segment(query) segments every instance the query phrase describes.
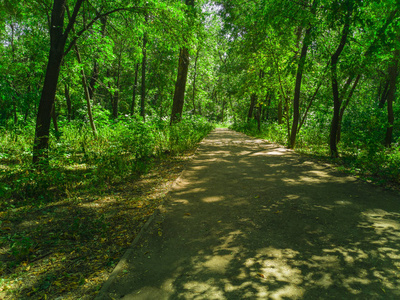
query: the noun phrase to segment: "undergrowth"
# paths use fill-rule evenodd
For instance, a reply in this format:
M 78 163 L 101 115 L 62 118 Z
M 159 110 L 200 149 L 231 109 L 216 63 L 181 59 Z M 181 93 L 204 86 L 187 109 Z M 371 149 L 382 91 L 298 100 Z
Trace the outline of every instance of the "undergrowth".
M 95 185 L 105 182 L 116 182 L 130 175 L 145 173 L 151 165 L 154 158 L 167 154 L 176 154 L 195 146 L 213 127 L 206 120 L 199 117 L 187 119 L 171 126 L 165 121 L 152 121 L 144 122 L 140 119 L 125 117 L 118 120 L 103 124 L 98 129 L 98 134 L 95 138 L 87 124 L 80 122 L 73 122 L 61 124 L 62 131 L 59 140 L 52 136 L 50 147 L 50 167 L 40 171 L 33 168 L 31 164 L 32 153 L 33 131 L 29 128 L 17 135 L 13 132 L 2 131 L 0 139 L 0 196 L 3 200 L 0 204 L 1 209 L 17 207 L 29 202 L 37 204 L 49 201 L 56 194 L 66 194 L 78 184 Z

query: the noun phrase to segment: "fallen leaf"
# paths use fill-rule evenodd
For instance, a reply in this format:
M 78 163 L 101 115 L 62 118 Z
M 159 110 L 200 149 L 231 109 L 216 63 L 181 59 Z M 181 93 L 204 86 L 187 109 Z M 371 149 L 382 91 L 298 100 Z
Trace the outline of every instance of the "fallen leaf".
M 192 214 L 190 213 L 186 213 L 183 215 L 189 216 Z

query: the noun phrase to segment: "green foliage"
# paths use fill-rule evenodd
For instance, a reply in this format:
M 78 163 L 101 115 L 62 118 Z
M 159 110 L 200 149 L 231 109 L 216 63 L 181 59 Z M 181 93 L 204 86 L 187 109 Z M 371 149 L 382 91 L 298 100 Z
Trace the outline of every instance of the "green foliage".
M 176 123 L 169 127 L 168 134 L 169 146 L 168 150 L 174 153 L 178 153 L 186 150 L 191 148 L 203 139 L 206 134 L 213 128 L 213 125 L 204 118 L 202 117 L 195 116 L 186 119 L 184 118 L 180 123 Z
M 231 125 L 230 128 L 237 131 L 253 136 L 259 137 L 277 143 L 286 144 L 287 134 L 286 129 L 284 124 L 271 123 L 269 124 L 263 123 L 261 127 L 261 131 L 258 131 L 257 125 L 256 121 L 252 119 L 250 122 L 237 122 Z
M 193 147 L 214 127 L 202 117 L 183 118 L 182 122 L 171 126 L 165 121 L 144 122 L 139 118 L 126 116 L 116 121 L 109 121 L 98 124 L 98 136 L 94 137 L 88 127 L 84 123 L 73 122 L 64 124 L 62 128 L 62 135 L 59 141 L 53 140 L 50 154 L 51 158 L 49 167 L 37 171 L 30 166 L 30 155 L 31 140 L 21 131 L 16 136 L 19 143 L 14 143 L 14 139 L 10 139 L 7 133 L 3 137 L 1 162 L 3 166 L 0 170 L 0 195 L 2 199 L 0 206 L 2 210 L 20 206 L 27 202 L 39 206 L 50 201 L 57 195 L 64 195 L 75 186 L 81 184 L 92 185 L 119 181 L 126 177 L 146 172 L 149 168 L 153 159 L 167 153 L 179 153 Z M 27 134 L 32 133 L 28 129 Z

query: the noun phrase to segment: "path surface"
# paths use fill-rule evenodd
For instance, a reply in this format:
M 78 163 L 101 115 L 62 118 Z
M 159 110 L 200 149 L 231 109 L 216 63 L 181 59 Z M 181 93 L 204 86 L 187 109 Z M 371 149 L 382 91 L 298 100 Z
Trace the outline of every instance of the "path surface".
M 99 295 L 101 299 L 334 299 L 400 299 L 400 195 L 396 192 L 386 191 L 335 171 L 327 165 L 317 163 L 283 148 L 229 130 L 219 129 L 211 133 L 201 144 L 196 156 L 175 184 L 165 205 L 165 210 L 153 223 L 145 237 L 133 250 L 123 265 L 123 269 L 109 287 Z

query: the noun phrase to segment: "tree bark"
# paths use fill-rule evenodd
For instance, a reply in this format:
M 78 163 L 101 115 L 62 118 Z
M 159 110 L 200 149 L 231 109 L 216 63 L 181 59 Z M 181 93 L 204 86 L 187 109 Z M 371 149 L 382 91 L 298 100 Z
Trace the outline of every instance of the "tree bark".
M 177 78 L 175 86 L 175 89 L 170 123 L 172 124 L 181 120 L 184 103 L 185 90 L 186 86 L 187 77 L 189 64 L 189 53 L 187 47 L 182 47 L 180 50 L 178 70 Z
M 96 139 L 97 136 L 97 132 L 93 117 L 91 105 L 91 100 L 88 86 L 87 81 L 84 70 L 82 66 L 81 73 L 81 79 L 87 106 L 87 109 L 89 121 L 92 131 L 93 134 Z M 78 46 L 75 43 L 74 47 L 77 58 L 79 64 L 82 65 L 82 62 Z
M 267 93 L 266 100 L 267 100 L 267 104 L 265 114 L 265 121 L 268 121 L 269 119 L 270 110 L 272 98 L 272 91 L 271 93 Z
M 293 121 L 291 131 L 290 139 L 289 148 L 293 149 L 295 147 L 296 135 L 297 135 L 300 115 L 300 97 L 302 78 L 304 67 L 305 62 L 307 54 L 308 46 L 310 42 L 310 37 L 312 28 L 310 26 L 306 31 L 304 36 L 302 48 L 300 57 L 297 70 L 295 86 L 293 101 Z
M 313 102 L 316 97 L 321 86 L 323 81 L 321 80 L 318 85 L 314 93 L 310 99 L 307 107 L 302 117 L 298 128 L 298 132 L 300 132 L 301 128 L 303 125 L 307 117 L 309 109 L 311 108 Z
M 66 38 L 63 33 L 65 8 L 66 4 L 66 0 L 54 0 L 51 18 L 50 37 L 50 49 L 45 78 L 40 99 L 36 122 L 34 145 L 33 146 L 33 163 L 36 164 L 41 163 L 48 164 L 48 157 L 49 135 L 51 116 L 51 112 L 54 102 L 61 65 L 64 55 L 64 49 L 66 42 Z
M 341 37 L 341 40 L 335 52 L 331 57 L 331 74 L 332 90 L 334 106 L 334 111 L 332 120 L 331 124 L 330 137 L 330 151 L 332 157 L 338 157 L 337 142 L 337 135 L 339 123 L 339 118 L 341 102 L 340 102 L 338 85 L 337 72 L 337 65 L 340 55 L 343 50 L 346 43 L 349 31 L 350 23 L 350 11 L 346 14 L 346 18 Z
M 112 13 L 122 10 L 122 8 L 118 8 L 110 11 L 103 14 L 99 14 L 95 17 L 73 36 L 67 47 L 65 46 L 70 33 L 73 28 L 82 5 L 87 0 L 76 0 L 72 14 L 68 17 L 69 21 L 64 30 L 64 20 L 67 4 L 67 0 L 53 0 L 53 5 L 51 13 L 50 28 L 50 48 L 42 91 L 37 114 L 35 130 L 35 137 L 33 145 L 33 164 L 48 165 L 49 129 L 50 131 L 51 112 L 56 93 L 61 66 L 64 56 L 73 48 L 78 38 L 92 26 L 95 21 Z
M 45 77 L 38 109 L 36 121 L 34 142 L 33 147 L 33 164 L 48 164 L 49 133 L 51 118 L 51 111 L 54 103 L 61 66 L 62 61 L 66 52 L 64 50 L 68 36 L 72 29 L 82 4 L 86 0 L 77 0 L 75 4 L 73 13 L 69 20 L 69 22 L 64 31 L 64 19 L 66 8 L 66 0 L 54 0 L 51 14 L 50 27 L 50 48 Z M 73 47 L 73 41 L 68 48 Z M 87 28 L 80 32 L 81 35 Z M 75 42 L 79 34 L 74 39 Z
M 135 69 L 135 76 L 133 90 L 132 96 L 131 109 L 131 116 L 133 116 L 135 112 L 136 98 L 136 94 L 138 79 L 139 63 L 137 63 Z
M 188 48 L 184 46 L 180 49 L 179 60 L 178 71 L 174 95 L 170 123 L 171 124 L 178 122 L 181 120 L 183 110 L 185 93 L 187 77 L 189 65 L 189 53 Z M 194 0 L 186 0 L 185 2 L 188 7 L 194 7 Z
M 278 103 L 278 113 L 277 117 L 278 119 L 278 123 L 280 126 L 283 122 L 283 110 L 282 99 L 280 99 Z
M 380 108 L 384 108 L 385 103 L 387 99 L 388 94 L 389 90 L 390 80 L 391 79 L 386 80 L 384 88 L 380 96 L 379 107 Z
M 393 127 L 394 122 L 393 103 L 395 97 L 396 83 L 397 78 L 398 74 L 398 70 L 399 50 L 395 50 L 394 56 L 392 61 L 389 67 L 389 78 L 390 82 L 387 99 L 388 126 L 386 132 L 384 144 L 385 144 L 385 147 L 390 148 L 392 143 Z
M 120 79 L 121 65 L 122 51 L 122 47 L 119 54 L 119 55 L 117 71 L 116 90 L 114 93 L 112 101 L 113 114 L 113 118 L 116 119 L 118 118 L 119 104 L 119 97 Z
M 251 95 L 249 111 L 248 110 L 247 122 L 249 122 L 253 116 L 253 113 L 256 102 L 256 95 L 257 94 L 253 93 Z
M 341 104 L 340 112 L 339 117 L 339 122 L 337 134 L 337 145 L 340 141 L 341 137 L 341 129 L 342 121 L 345 110 L 347 107 L 350 101 L 355 89 L 356 88 L 361 77 L 360 73 L 356 78 L 351 89 L 349 94 L 347 97 L 345 102 Z
M 261 115 L 262 105 L 259 104 L 257 108 L 256 109 L 256 115 L 255 117 L 257 121 L 257 126 L 258 132 L 261 132 Z
M 93 64 L 93 68 L 92 75 L 90 79 L 89 86 L 89 93 L 90 99 L 92 99 L 94 105 L 94 101 L 95 87 L 98 80 L 100 71 L 99 69 L 99 65 L 97 59 L 98 58 L 95 58 Z M 107 17 L 101 17 L 100 20 L 102 24 L 101 35 L 104 38 L 106 34 L 106 31 Z
M 197 68 L 197 64 L 200 50 L 199 49 L 196 53 L 195 61 L 194 66 L 193 84 L 192 90 L 193 88 L 192 94 L 193 112 L 194 115 L 196 113 L 195 98 L 196 86 Z
M 140 115 L 144 118 L 142 119 L 145 120 L 145 107 L 146 87 L 146 50 L 147 38 L 147 34 L 145 33 L 143 37 L 143 42 L 142 55 L 143 53 L 142 62 L 142 68 L 141 95 Z

